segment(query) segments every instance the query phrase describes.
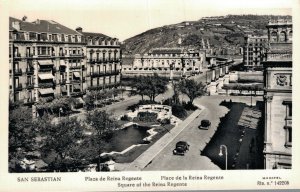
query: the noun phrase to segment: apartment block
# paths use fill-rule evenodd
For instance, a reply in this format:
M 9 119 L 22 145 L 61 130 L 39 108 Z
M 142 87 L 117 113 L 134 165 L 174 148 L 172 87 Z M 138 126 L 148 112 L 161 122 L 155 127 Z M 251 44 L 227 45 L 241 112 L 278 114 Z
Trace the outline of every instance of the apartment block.
M 121 57 L 121 53 L 120 44 L 118 39 L 110 37 L 100 33 L 83 32 L 82 28 L 80 27 L 75 30 L 84 36 L 86 44 L 86 57 L 87 61 L 86 79 L 88 90 L 99 90 L 116 87 L 120 84 Z

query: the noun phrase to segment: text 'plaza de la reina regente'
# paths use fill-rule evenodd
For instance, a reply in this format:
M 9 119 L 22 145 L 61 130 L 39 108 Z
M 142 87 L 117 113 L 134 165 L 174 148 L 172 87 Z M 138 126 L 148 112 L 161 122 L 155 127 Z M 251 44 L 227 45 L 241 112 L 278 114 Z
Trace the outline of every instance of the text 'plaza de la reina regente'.
M 74 30 L 51 20 L 38 20 L 30 22 L 9 17 L 9 99 L 11 103 L 33 106 L 37 103 L 50 102 L 56 98 L 66 96 L 82 102 L 86 95 L 93 91 L 100 91 L 118 88 L 126 79 L 135 78 L 139 81 L 142 76 L 151 76 L 164 77 L 172 88 L 173 83 L 197 78 L 203 85 L 205 94 L 200 95 L 210 99 L 219 98 L 225 101 L 233 98 L 237 100 L 250 97 L 252 109 L 252 91 L 255 91 L 255 96 L 259 97 L 263 106 L 261 110 L 262 127 L 263 131 L 257 137 L 261 137 L 261 161 L 264 169 L 292 169 L 292 39 L 293 33 L 291 21 L 281 20 L 266 22 L 266 34 L 256 36 L 252 30 L 246 35 L 243 47 L 238 47 L 235 54 L 228 54 L 217 52 L 221 46 L 212 44 L 208 39 L 204 40 L 202 36 L 201 46 L 182 46 L 181 36 L 174 38 L 179 40 L 173 47 L 153 47 L 145 52 L 122 57 L 121 43 L 116 38 L 112 38 L 103 34 L 86 32 L 80 27 Z M 243 84 L 261 85 L 261 89 L 243 90 L 240 86 L 242 81 L 238 82 L 238 78 L 245 76 L 244 82 L 251 75 L 258 77 L 258 81 L 252 84 L 248 82 Z M 216 28 L 223 25 L 218 23 L 208 24 L 204 27 Z M 246 70 L 234 68 L 241 63 Z M 33 118 L 37 117 L 38 113 L 32 108 Z M 237 59 L 233 59 L 228 55 L 241 56 Z M 246 118 L 251 125 L 251 118 Z M 234 145 L 231 137 L 230 144 Z M 183 28 L 191 25 L 187 23 Z M 215 107 L 221 107 L 217 103 Z M 203 27 L 198 29 L 204 31 Z M 215 125 L 216 130 L 220 128 Z
M 70 96 L 78 98 L 85 94 L 87 89 L 103 89 L 116 87 L 120 82 L 120 60 L 121 54 L 120 45 L 118 39 L 109 37 L 100 33 L 91 33 L 85 32 L 79 27 L 75 30 L 73 30 L 53 21 L 47 20 L 37 20 L 34 22 L 28 22 L 9 17 L 9 53 L 10 85 L 10 100 L 14 102 L 19 102 L 27 104 L 32 104 L 39 101 L 50 101 L 59 96 Z

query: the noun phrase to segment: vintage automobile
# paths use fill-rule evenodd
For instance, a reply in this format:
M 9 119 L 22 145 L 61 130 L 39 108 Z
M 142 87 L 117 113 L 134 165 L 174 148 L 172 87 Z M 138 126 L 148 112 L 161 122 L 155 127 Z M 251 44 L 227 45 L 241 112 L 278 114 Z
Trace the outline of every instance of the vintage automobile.
M 176 155 L 180 155 L 184 156 L 184 154 L 185 154 L 188 149 L 189 151 L 189 146 L 190 146 L 187 142 L 183 141 L 180 141 L 176 143 L 176 146 L 174 150 L 173 149 L 173 154 Z
M 203 129 L 208 130 L 210 128 L 211 124 L 212 123 L 208 120 L 202 120 L 199 126 L 198 127 L 199 129 Z

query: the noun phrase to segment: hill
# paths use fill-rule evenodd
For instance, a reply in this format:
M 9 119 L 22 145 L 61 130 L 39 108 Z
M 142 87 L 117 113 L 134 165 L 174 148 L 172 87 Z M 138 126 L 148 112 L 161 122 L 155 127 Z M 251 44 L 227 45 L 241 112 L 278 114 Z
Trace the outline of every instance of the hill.
M 180 46 L 185 47 L 200 48 L 202 40 L 209 41 L 212 47 L 218 47 L 223 48 L 227 47 L 236 48 L 244 44 L 244 36 L 248 34 L 261 35 L 266 35 L 267 33 L 266 26 L 269 20 L 286 19 L 292 20 L 292 16 L 262 15 L 226 15 L 228 16 L 208 17 L 204 17 L 197 21 L 187 21 L 176 24 L 168 25 L 152 29 L 125 40 L 123 46 L 124 50 L 124 54 L 128 55 L 141 54 L 147 53 L 151 48 L 166 47 L 179 47 L 178 41 L 182 41 Z

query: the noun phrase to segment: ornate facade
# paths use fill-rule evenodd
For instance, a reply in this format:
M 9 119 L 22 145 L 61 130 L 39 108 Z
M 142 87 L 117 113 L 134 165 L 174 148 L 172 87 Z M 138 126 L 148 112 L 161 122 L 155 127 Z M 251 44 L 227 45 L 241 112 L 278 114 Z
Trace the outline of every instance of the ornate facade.
M 38 20 L 34 22 L 28 22 L 9 17 L 9 39 L 10 43 L 9 58 L 10 80 L 10 100 L 13 102 L 20 102 L 30 104 L 41 100 L 50 101 L 55 97 L 60 95 L 77 96 L 82 95 L 86 88 L 83 75 L 85 68 L 85 43 L 82 35 L 74 30 L 68 28 L 54 21 L 42 20 Z
M 85 40 L 87 44 L 86 46 L 87 58 L 87 72 L 86 76 L 87 84 L 89 90 L 97 90 L 114 87 L 118 86 L 120 82 L 121 58 L 121 53 L 120 44 L 118 41 L 118 39 L 109 37 L 100 33 L 96 33 L 82 32 L 82 28 L 76 28 L 77 31 L 84 35 Z
M 85 94 L 87 89 L 99 89 L 115 87 L 120 83 L 120 71 L 121 67 L 120 63 L 121 55 L 120 46 L 118 40 L 99 33 L 83 33 L 81 28 L 77 28 L 77 31 L 66 27 L 52 20 L 38 20 L 34 22 L 28 22 L 9 17 L 9 48 L 10 102 L 18 102 L 30 105 L 35 102 L 44 101 L 51 101 L 56 97 L 65 95 L 75 97 L 81 97 Z
M 266 54 L 266 61 L 263 62 L 264 67 L 265 89 L 265 138 L 264 136 L 265 144 L 264 148 L 265 164 L 265 169 L 275 169 L 292 168 L 292 90 L 292 23 L 287 21 L 278 21 L 276 22 L 270 22 L 267 26 L 268 30 L 269 48 Z
M 203 63 L 206 62 L 206 55 L 204 50 L 203 52 L 192 50 L 188 50 L 180 48 L 155 48 L 157 49 L 152 49 L 149 53 L 142 56 L 138 54 L 135 56 L 133 62 L 131 66 L 127 66 L 122 69 L 122 73 L 124 76 L 145 75 L 151 75 L 155 73 L 161 76 L 169 77 L 169 78 L 186 76 L 187 75 L 191 75 L 195 73 L 200 73 L 202 70 Z

